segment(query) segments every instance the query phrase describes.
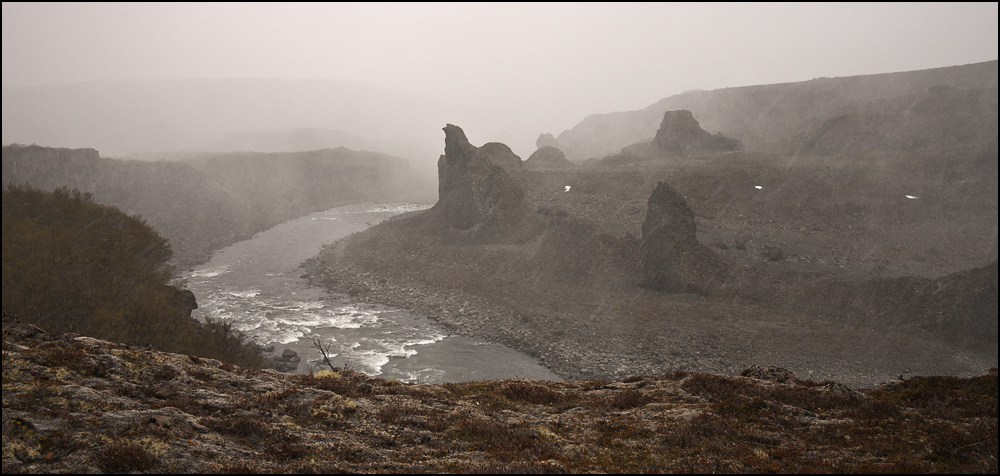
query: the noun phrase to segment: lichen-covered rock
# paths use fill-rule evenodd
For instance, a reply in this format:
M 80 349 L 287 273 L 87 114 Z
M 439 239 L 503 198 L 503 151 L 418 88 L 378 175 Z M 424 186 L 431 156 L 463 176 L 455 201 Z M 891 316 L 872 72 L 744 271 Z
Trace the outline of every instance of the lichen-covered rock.
M 773 381 L 779 383 L 795 383 L 800 381 L 793 373 L 785 369 L 779 367 L 754 365 L 742 371 L 741 376 L 760 380 Z
M 3 473 L 203 473 L 486 472 L 593 473 L 709 471 L 792 472 L 890 470 L 968 472 L 995 472 L 997 445 L 976 445 L 996 437 L 996 371 L 977 378 L 917 378 L 868 394 L 832 382 L 818 387 L 771 368 L 748 374 L 783 384 L 684 372 L 653 376 L 637 376 L 620 381 L 590 380 L 555 382 L 523 379 L 420 385 L 371 377 L 348 370 L 291 376 L 270 370 L 251 370 L 191 356 L 143 350 L 100 340 L 45 333 L 3 316 Z M 95 366 L 105 359 L 115 365 Z M 780 450 L 780 460 L 768 452 Z

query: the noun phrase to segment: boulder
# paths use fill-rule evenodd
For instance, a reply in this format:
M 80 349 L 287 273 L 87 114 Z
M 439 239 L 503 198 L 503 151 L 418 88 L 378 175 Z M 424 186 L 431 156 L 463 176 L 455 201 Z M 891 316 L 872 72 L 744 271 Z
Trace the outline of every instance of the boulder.
M 528 158 L 524 165 L 527 168 L 535 170 L 544 169 L 563 169 L 576 166 L 566 158 L 562 151 L 555 147 L 550 146 L 546 146 L 538 149 Z
M 298 353 L 287 348 L 282 351 L 281 359 L 288 362 L 298 363 L 302 359 L 296 354 Z
M 653 145 L 662 153 L 673 156 L 685 156 L 699 152 L 716 152 L 737 151 L 742 149 L 742 143 L 738 140 L 726 137 L 719 134 L 713 135 L 703 129 L 690 111 L 686 110 L 666 111 L 664 117 L 653 141 Z

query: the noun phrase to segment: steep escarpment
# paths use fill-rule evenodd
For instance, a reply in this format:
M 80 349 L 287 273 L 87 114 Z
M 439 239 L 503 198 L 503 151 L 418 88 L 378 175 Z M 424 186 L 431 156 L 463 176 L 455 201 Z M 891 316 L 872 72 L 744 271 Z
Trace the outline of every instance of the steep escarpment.
M 699 472 L 704 471 L 815 472 L 819 471 L 996 472 L 997 369 L 972 378 L 922 377 L 891 381 L 875 389 L 858 391 L 839 383 L 801 379 L 780 367 L 752 366 L 734 378 L 685 372 L 632 377 L 618 381 L 596 380 L 553 382 L 523 379 L 420 385 L 374 378 L 344 368 L 327 369 L 307 376 L 241 368 L 218 360 L 140 349 L 87 336 L 51 333 L 3 315 L 3 474 L 70 472 L 76 473 L 175 472 L 193 473 L 484 472 Z
M 927 149 L 943 151 L 966 148 L 983 149 L 995 148 L 997 133 L 997 88 L 962 89 L 942 86 L 913 94 L 847 104 L 831 112 L 829 116 L 812 120 L 805 124 L 797 136 L 789 138 L 789 152 L 805 156 L 826 156 L 849 153 L 869 153 L 873 151 Z
M 927 127 L 929 116 L 912 113 L 897 115 L 889 109 L 880 117 L 862 112 L 880 109 L 885 101 L 917 102 L 926 101 L 967 101 L 961 96 L 979 96 L 974 90 L 986 90 L 983 106 L 992 109 L 992 115 L 981 116 L 987 122 L 996 122 L 996 100 L 989 100 L 989 91 L 997 88 L 997 60 L 981 63 L 916 71 L 835 78 L 822 78 L 792 83 L 724 88 L 710 91 L 692 91 L 665 98 L 641 110 L 591 115 L 572 128 L 556 136 L 561 148 L 570 160 L 578 162 L 591 158 L 601 158 L 619 153 L 623 147 L 650 139 L 666 111 L 687 109 L 697 117 L 705 129 L 741 140 L 747 149 L 782 154 L 796 154 L 816 136 L 825 122 L 841 116 L 855 116 L 839 127 L 857 127 L 868 135 L 851 135 L 869 145 L 876 144 L 885 138 L 890 143 L 899 143 L 892 135 L 902 131 L 907 136 L 920 141 L 919 136 L 906 132 L 919 130 L 932 131 Z M 982 121 L 964 122 L 970 111 L 960 106 L 946 117 L 932 119 L 939 125 L 950 124 L 989 134 L 990 128 L 981 126 Z M 886 120 L 887 127 L 876 125 Z M 832 136 L 828 140 L 840 141 Z
M 65 186 L 91 194 L 98 203 L 115 206 L 129 214 L 140 214 L 155 229 L 169 240 L 174 252 L 174 262 L 181 266 L 192 266 L 208 259 L 214 251 L 289 219 L 353 201 L 377 200 L 419 195 L 407 173 L 409 169 L 405 160 L 375 153 L 335 149 L 298 153 L 260 154 L 256 153 L 211 154 L 191 157 L 185 162 L 120 160 L 100 157 L 94 149 L 63 149 L 36 146 L 9 145 L 3 147 L 3 184 L 25 184 L 49 190 Z

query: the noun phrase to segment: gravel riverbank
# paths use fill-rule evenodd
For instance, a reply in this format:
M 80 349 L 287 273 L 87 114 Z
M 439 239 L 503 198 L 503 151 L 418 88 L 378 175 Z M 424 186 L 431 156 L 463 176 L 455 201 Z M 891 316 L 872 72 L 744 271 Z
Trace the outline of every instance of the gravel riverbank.
M 624 295 L 613 293 L 565 310 L 518 306 L 518 292 L 504 299 L 493 299 L 456 287 L 427 282 L 396 268 L 381 267 L 384 271 L 368 271 L 344 255 L 342 244 L 326 245 L 320 255 L 302 264 L 311 283 L 360 301 L 407 309 L 425 315 L 458 333 L 504 344 L 540 359 L 543 365 L 566 379 L 595 378 L 619 379 L 637 375 L 653 375 L 677 370 L 694 371 L 731 376 L 754 364 L 781 366 L 812 380 L 835 380 L 856 388 L 870 388 L 901 375 L 977 375 L 996 363 L 987 357 L 961 354 L 959 350 L 919 334 L 886 332 L 819 320 L 801 323 L 798 316 L 790 316 L 735 301 L 721 303 L 690 295 L 673 296 L 664 305 L 662 297 L 646 291 Z M 647 318 L 635 309 L 649 309 Z

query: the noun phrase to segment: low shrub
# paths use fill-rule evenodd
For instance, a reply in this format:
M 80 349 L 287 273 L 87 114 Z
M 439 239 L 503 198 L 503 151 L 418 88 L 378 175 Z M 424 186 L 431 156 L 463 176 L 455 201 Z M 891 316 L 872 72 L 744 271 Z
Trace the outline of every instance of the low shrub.
M 135 471 L 146 471 L 152 468 L 157 462 L 157 458 L 145 449 L 138 445 L 129 443 L 110 446 L 100 450 L 94 455 L 95 463 L 104 471 L 110 473 L 125 473 Z

